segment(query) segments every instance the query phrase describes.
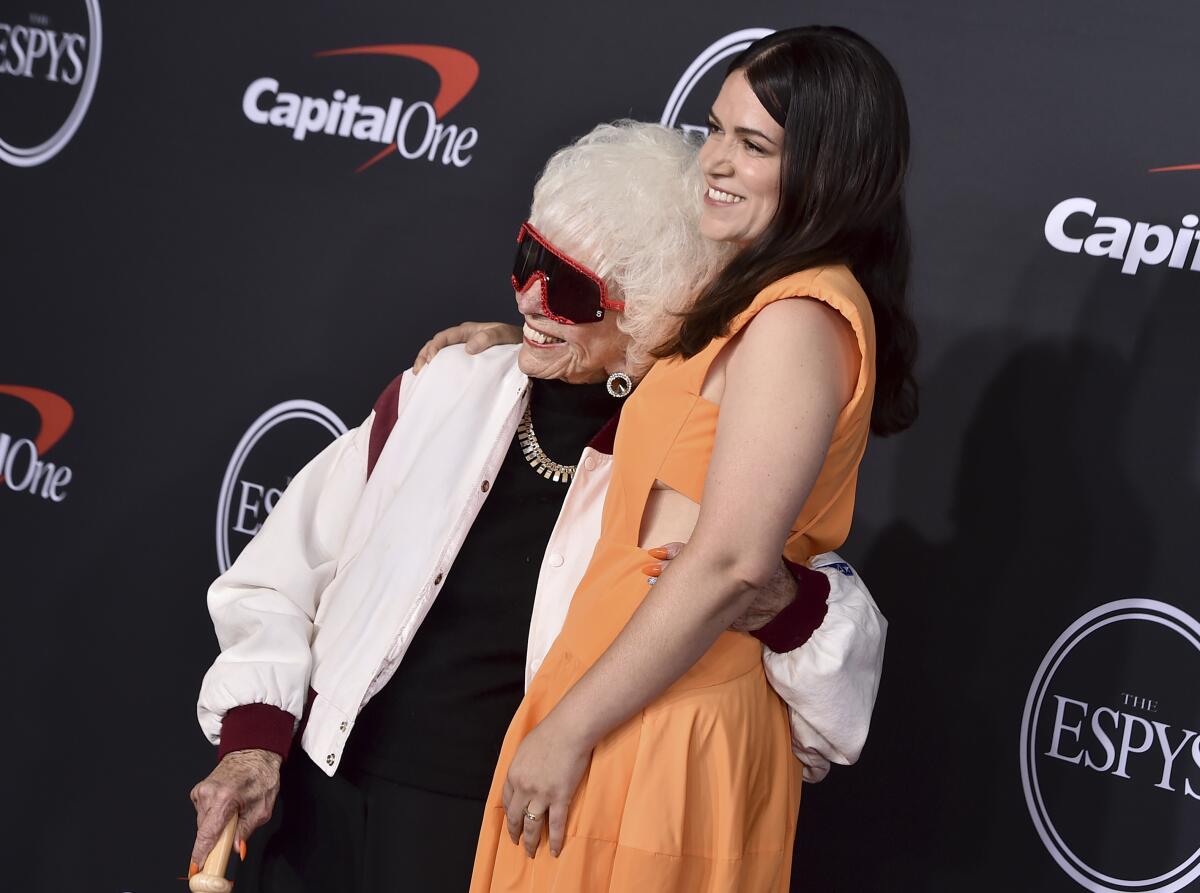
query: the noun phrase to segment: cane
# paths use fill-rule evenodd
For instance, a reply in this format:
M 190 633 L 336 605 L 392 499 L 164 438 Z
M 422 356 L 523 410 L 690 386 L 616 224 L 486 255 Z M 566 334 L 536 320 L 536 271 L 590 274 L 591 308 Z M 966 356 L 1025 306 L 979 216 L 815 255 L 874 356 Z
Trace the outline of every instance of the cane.
M 231 817 L 205 860 L 202 870 L 189 879 L 189 890 L 193 893 L 231 893 L 234 885 L 224 876 L 233 846 L 239 815 L 235 812 Z

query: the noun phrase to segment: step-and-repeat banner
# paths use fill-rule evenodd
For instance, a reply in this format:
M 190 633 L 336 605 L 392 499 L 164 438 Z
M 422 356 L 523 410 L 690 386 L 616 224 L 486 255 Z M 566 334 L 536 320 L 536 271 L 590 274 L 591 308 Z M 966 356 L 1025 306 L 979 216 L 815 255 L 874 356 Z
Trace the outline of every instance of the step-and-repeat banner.
M 1200 81 L 1193 72 L 1200 11 L 1182 4 L 785 2 L 440 4 L 120 4 L 102 0 L 1 0 L 0 8 L 0 481 L 6 758 L 1 780 L 6 890 L 169 890 L 185 866 L 195 824 L 187 793 L 213 761 L 194 719 L 198 681 L 217 650 L 203 601 L 206 584 L 245 547 L 305 459 L 367 414 L 375 396 L 435 329 L 466 318 L 514 318 L 507 266 L 537 171 L 551 152 L 600 121 L 625 116 L 699 129 L 730 55 L 769 29 L 813 22 L 846 24 L 872 39 L 895 62 L 907 90 L 915 136 L 909 197 L 917 256 L 911 296 L 922 335 L 923 416 L 912 431 L 869 447 L 848 557 L 859 566 L 892 625 L 875 722 L 862 761 L 805 790 L 796 853 L 796 891 L 1075 890 L 1170 893 L 1200 877 L 1200 604 L 1193 573 L 1200 506 L 1200 236 Z

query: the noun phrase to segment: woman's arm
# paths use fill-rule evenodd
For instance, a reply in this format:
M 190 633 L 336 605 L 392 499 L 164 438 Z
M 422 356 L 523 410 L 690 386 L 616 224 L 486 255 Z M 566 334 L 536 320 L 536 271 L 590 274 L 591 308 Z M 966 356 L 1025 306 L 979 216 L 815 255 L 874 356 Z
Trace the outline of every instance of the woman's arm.
M 807 641 L 789 651 L 788 630 L 781 624 L 779 642 L 759 636 L 765 642 L 763 661 L 768 683 L 788 705 L 794 754 L 802 764 L 805 783 L 821 782 L 833 764 L 850 765 L 858 759 L 867 738 L 881 674 L 888 624 L 861 578 L 853 568 L 835 553 L 825 553 L 810 562 L 826 584 L 826 613 Z
M 289 749 L 294 727 L 302 712 L 310 680 L 312 627 L 321 594 L 334 573 L 338 551 L 366 478 L 367 450 L 373 415 L 364 424 L 334 441 L 293 478 L 260 530 L 230 567 L 208 590 L 209 609 L 222 651 L 205 675 L 196 709 L 208 739 L 219 746 L 217 767 L 190 792 L 197 812 L 197 828 L 191 863 L 201 866 L 231 814 L 239 813 L 236 841 L 242 848 L 247 837 L 270 818 L 279 784 L 279 767 Z
M 613 644 L 524 742 L 510 767 L 507 804 L 511 833 L 525 828 L 527 846 L 536 840 L 522 813 L 539 814 L 548 809 L 552 853 L 561 847 L 567 807 L 582 774 L 580 759 L 606 734 L 650 702 L 691 667 L 746 608 L 755 593 L 774 574 L 787 537 L 819 474 L 839 413 L 852 393 L 859 360 L 849 325 L 834 311 L 816 300 L 783 300 L 763 309 L 731 345 L 717 433 L 696 528 L 687 548 L 650 592 Z

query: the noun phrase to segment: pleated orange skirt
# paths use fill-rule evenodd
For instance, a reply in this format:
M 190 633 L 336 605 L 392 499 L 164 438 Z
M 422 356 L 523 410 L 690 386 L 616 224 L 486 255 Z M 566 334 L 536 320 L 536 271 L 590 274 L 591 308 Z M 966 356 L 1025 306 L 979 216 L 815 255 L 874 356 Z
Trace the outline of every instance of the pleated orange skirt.
M 651 705 L 608 735 L 597 747 L 569 811 L 564 846 L 558 858 L 552 857 L 544 840 L 533 860 L 508 837 L 501 796 L 509 765 L 521 741 L 610 645 L 646 594 L 645 552 L 627 543 L 601 539 L 589 570 L 576 594 L 564 628 L 533 681 L 506 735 L 485 811 L 471 885 L 471 893 L 599 893 L 603 891 L 671 893 L 787 893 L 801 784 L 800 766 L 792 753 L 786 707 L 766 682 L 758 640 L 741 633 L 725 632 L 693 667 Z

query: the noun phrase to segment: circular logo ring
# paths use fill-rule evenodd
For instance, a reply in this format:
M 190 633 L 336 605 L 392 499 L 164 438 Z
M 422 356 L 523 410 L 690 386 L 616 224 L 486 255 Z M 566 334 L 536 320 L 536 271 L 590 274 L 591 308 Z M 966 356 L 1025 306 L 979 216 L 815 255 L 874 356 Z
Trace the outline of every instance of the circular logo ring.
M 0 137 L 0 159 L 19 167 L 32 167 L 43 163 L 54 157 L 71 139 L 82 122 L 90 104 L 98 77 L 102 43 L 101 20 L 98 0 L 85 0 L 89 22 L 89 34 L 88 61 L 80 92 L 73 107 L 66 120 L 51 137 L 39 145 L 28 148 L 15 146 Z
M 295 419 L 303 419 L 318 423 L 336 438 L 347 432 L 347 428 L 340 418 L 326 407 L 314 401 L 297 399 L 286 401 L 275 406 L 260 415 L 241 438 L 226 469 L 220 491 L 216 525 L 216 547 L 220 572 L 224 573 L 231 565 L 228 530 L 230 496 L 246 459 L 252 449 L 267 432 L 281 423 Z
M 1200 847 L 1172 870 L 1155 877 L 1137 880 L 1118 879 L 1105 874 L 1089 866 L 1070 849 L 1053 824 L 1041 795 L 1035 757 L 1035 736 L 1045 691 L 1058 668 L 1071 650 L 1093 632 L 1114 623 L 1137 620 L 1157 623 L 1177 633 L 1200 652 L 1200 622 L 1174 606 L 1160 601 L 1147 599 L 1124 599 L 1101 605 L 1076 620 L 1052 645 L 1040 665 L 1027 697 L 1022 721 L 1020 761 L 1025 799 L 1037 832 L 1053 858 L 1064 871 L 1083 887 L 1096 893 L 1173 893 L 1185 887 L 1200 876 Z
M 676 85 L 669 98 L 660 122 L 663 126 L 674 127 L 683 104 L 698 81 L 719 62 L 741 52 L 755 41 L 770 34 L 774 33 L 774 29 L 753 28 L 737 31 L 725 36 L 715 42 L 699 55 L 687 69 Z

